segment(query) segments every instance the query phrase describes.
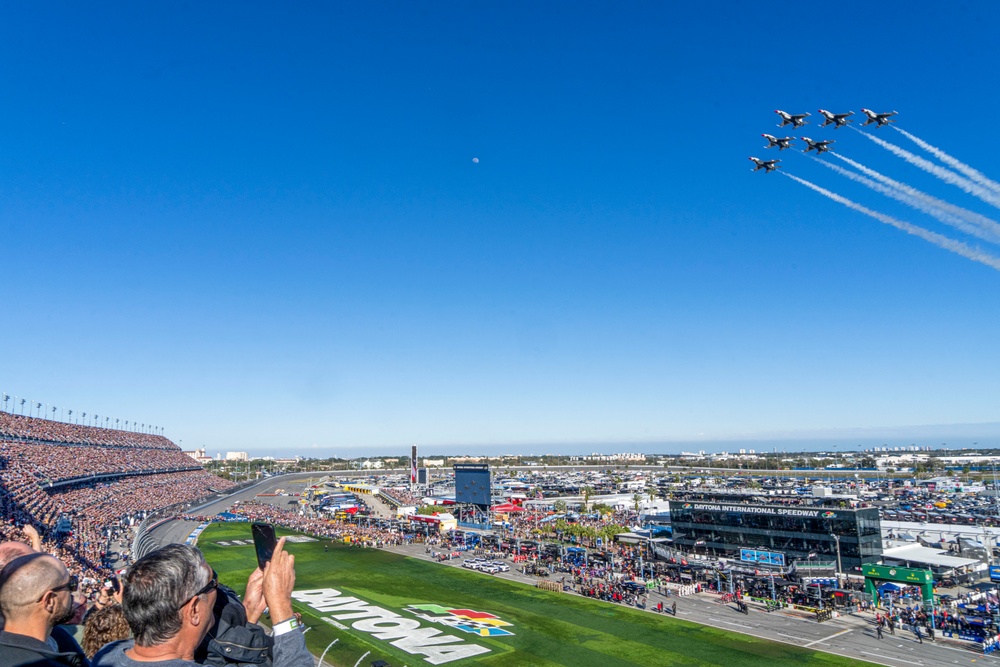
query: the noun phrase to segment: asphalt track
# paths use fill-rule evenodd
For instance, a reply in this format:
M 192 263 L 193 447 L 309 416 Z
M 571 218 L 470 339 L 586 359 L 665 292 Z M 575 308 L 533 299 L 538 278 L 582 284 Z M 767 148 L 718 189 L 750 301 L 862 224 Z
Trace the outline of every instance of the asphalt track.
M 952 667 L 956 665 L 984 665 L 1000 667 L 1000 654 L 984 655 L 970 643 L 940 638 L 932 644 L 925 636 L 923 644 L 918 643 L 913 634 L 898 629 L 894 636 L 885 631 L 883 640 L 876 639 L 872 613 L 845 616 L 820 623 L 801 612 L 783 611 L 768 613 L 751 603 L 748 615 L 740 614 L 733 605 L 720 604 L 717 596 L 710 594 L 665 598 L 654 593 L 649 596 L 650 607 L 663 600 L 665 608 L 677 600 L 677 618 L 736 632 L 895 667 Z M 213 515 L 230 507 L 236 500 L 251 500 L 261 493 L 272 493 L 279 488 L 296 494 L 310 480 L 318 481 L 322 476 L 316 473 L 302 473 L 267 479 L 233 495 L 192 510 L 194 514 Z M 152 533 L 153 539 L 160 545 L 186 541 L 200 522 L 173 520 L 158 526 Z M 389 548 L 395 552 L 425 560 L 433 560 L 423 544 Z M 523 583 L 534 584 L 536 578 L 524 576 L 513 567 L 510 572 L 491 575 Z M 461 558 L 439 565 L 443 567 L 460 567 Z M 270 496 L 260 500 L 276 500 L 283 497 Z

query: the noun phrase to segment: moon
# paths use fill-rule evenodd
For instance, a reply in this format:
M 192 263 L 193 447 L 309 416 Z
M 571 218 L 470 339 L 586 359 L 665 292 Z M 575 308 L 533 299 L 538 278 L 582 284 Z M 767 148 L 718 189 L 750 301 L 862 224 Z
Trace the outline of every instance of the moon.
M 472 160 L 472 161 L 474 164 L 478 164 L 479 163 L 479 159 L 478 157 L 474 157 Z

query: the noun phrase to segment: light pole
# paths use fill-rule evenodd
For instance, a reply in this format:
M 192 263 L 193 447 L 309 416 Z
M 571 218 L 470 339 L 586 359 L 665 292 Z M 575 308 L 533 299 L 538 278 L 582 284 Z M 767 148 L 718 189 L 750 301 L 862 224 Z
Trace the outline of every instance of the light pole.
M 840 541 L 839 535 L 831 532 L 831 537 L 833 537 L 835 541 L 837 558 L 837 572 L 836 576 L 838 589 L 841 587 L 840 580 L 840 573 L 842 572 L 841 555 L 840 546 L 839 539 Z

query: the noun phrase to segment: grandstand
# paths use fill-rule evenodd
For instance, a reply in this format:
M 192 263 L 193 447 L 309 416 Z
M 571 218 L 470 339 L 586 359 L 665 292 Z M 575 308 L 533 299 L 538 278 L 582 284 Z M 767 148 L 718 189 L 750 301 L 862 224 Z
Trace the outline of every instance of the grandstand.
M 0 412 L 0 541 L 23 538 L 21 526 L 31 524 L 43 538 L 44 549 L 60 555 L 72 572 L 99 582 L 111 572 L 110 545 L 131 540 L 131 528 L 149 514 L 173 506 L 188 503 L 231 489 L 236 485 L 207 472 L 170 440 L 159 435 L 72 424 Z

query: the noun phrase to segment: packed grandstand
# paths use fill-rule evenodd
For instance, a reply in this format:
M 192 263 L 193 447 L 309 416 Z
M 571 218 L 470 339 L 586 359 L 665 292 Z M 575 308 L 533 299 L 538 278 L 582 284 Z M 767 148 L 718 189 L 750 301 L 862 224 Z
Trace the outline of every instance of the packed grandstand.
M 23 526 L 33 526 L 42 539 L 43 549 L 60 556 L 72 573 L 80 575 L 83 581 L 101 581 L 110 574 L 109 545 L 128 536 L 130 526 L 156 510 L 197 500 L 232 489 L 236 485 L 207 472 L 175 444 L 163 436 L 79 425 L 0 412 L 0 541 L 24 538 Z

